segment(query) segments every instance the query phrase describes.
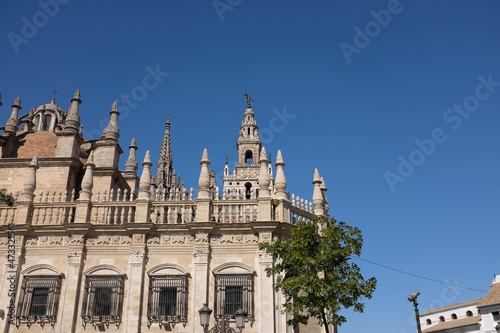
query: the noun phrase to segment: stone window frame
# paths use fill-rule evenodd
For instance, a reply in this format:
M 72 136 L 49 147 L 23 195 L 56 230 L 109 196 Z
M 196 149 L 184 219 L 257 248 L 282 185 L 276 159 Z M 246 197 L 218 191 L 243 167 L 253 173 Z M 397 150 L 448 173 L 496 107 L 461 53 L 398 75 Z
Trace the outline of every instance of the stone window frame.
M 149 279 L 147 316 L 148 320 L 148 328 L 150 328 L 152 323 L 158 323 L 161 329 L 165 324 L 174 323 L 181 323 L 185 326 L 188 320 L 189 273 L 186 269 L 179 265 L 173 264 L 162 264 L 151 268 L 148 272 Z M 159 308 L 161 293 L 160 289 L 164 288 L 176 288 L 176 298 L 175 302 L 176 312 L 174 315 L 162 313 Z
M 111 323 L 114 323 L 118 329 L 122 321 L 122 315 L 124 300 L 124 287 L 126 275 L 122 270 L 114 266 L 105 264 L 95 266 L 89 269 L 84 273 L 85 279 L 81 314 L 83 328 L 90 322 L 94 327 L 101 327 L 105 325 L 108 329 Z M 100 297 L 106 296 L 109 292 L 109 314 L 95 313 L 97 306 L 106 308 L 107 304 L 98 304 Z M 96 299 L 96 291 L 99 291 L 99 295 Z M 108 292 L 103 289 L 110 289 Z
M 47 322 L 54 328 L 57 318 L 62 282 L 64 275 L 60 270 L 53 266 L 46 264 L 39 264 L 29 267 L 21 272 L 22 282 L 17 305 L 16 314 L 16 327 L 19 328 L 22 324 L 26 324 L 28 328 L 34 323 L 38 323 L 43 327 Z M 44 314 L 36 314 L 32 313 L 33 307 L 33 294 L 37 288 L 40 289 L 48 289 L 44 300 L 45 306 Z
M 225 313 L 229 306 L 221 301 L 222 300 L 226 301 L 228 294 L 226 294 L 227 287 L 238 287 L 242 288 L 238 290 L 234 289 L 232 293 L 241 293 L 236 302 L 241 304 L 243 310 L 247 312 L 246 321 L 249 321 L 252 325 L 255 320 L 255 299 L 255 293 L 254 278 L 256 271 L 248 265 L 238 262 L 228 262 L 217 267 L 212 271 L 214 276 L 214 316 L 219 319 L 222 318 L 222 313 L 224 310 L 225 318 L 229 320 L 234 319 L 234 313 L 237 309 L 233 304 L 231 313 Z

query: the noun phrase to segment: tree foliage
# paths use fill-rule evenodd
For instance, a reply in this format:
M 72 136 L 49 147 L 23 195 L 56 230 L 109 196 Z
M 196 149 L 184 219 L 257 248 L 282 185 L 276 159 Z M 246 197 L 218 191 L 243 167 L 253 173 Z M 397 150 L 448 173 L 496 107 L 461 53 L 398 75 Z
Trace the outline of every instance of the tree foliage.
M 364 279 L 358 266 L 350 261 L 353 255 L 360 256 L 363 243 L 361 232 L 358 228 L 349 226 L 332 218 L 328 223 L 324 224 L 318 220 L 311 222 L 299 222 L 296 227 L 292 230 L 290 239 L 279 238 L 275 243 L 260 243 L 258 247 L 277 259 L 275 265 L 266 269 L 267 276 L 275 276 L 275 291 L 281 291 L 285 298 L 284 311 L 294 317 L 286 322 L 291 326 L 295 326 L 300 323 L 307 324 L 308 318 L 313 317 L 319 320 L 320 325 L 324 325 L 328 333 L 328 325 L 340 325 L 346 321 L 345 317 L 339 314 L 342 308 L 352 308 L 357 312 L 363 312 L 364 304 L 359 301 L 363 297 L 370 298 L 376 287 L 376 279 L 373 277 L 367 280 Z
M 6 189 L 0 189 L 0 203 L 4 203 L 8 205 L 9 206 L 13 206 L 15 202 L 15 201 L 11 194 L 8 194 Z

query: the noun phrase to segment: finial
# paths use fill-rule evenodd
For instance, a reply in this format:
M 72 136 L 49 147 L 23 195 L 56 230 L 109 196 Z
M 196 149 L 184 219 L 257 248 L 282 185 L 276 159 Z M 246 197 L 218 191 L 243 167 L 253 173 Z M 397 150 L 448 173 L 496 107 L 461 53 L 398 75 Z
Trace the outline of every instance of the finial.
M 170 124 L 170 121 L 168 116 L 166 124 Z
M 74 96 L 72 100 L 71 101 L 75 100 L 81 102 L 80 98 L 81 96 L 80 89 L 77 89 L 74 94 Z
M 11 106 L 14 107 L 21 107 L 21 96 L 18 96 L 15 101 L 13 105 Z
M 208 152 L 206 148 L 205 147 L 202 157 L 202 161 L 201 159 L 200 164 L 202 164 L 208 162 L 209 165 L 210 163 L 208 155 Z
M 135 147 L 136 148 L 137 148 L 136 143 L 136 139 L 134 138 L 132 138 L 131 144 L 129 148 Z
M 247 108 L 251 108 L 251 102 L 254 102 L 254 100 L 252 100 L 250 95 L 248 94 L 248 90 L 245 91 L 247 92 L 243 94 L 244 99 L 247 101 Z
M 2 96 L 0 91 L 0 106 L 2 106 L 3 105 L 1 101 L 2 100 Z
M 320 177 L 322 183 L 320 184 L 320 188 L 325 191 L 327 191 L 326 185 L 324 180 L 322 176 L 321 179 Z
M 118 112 L 118 106 L 116 101 L 115 101 L 112 107 L 112 112 L 115 111 L 113 112 Z
M 266 147 L 262 147 L 261 151 L 260 160 L 259 162 L 262 163 L 268 163 L 269 161 L 267 159 L 267 154 L 265 148 Z
M 316 182 L 321 182 L 321 180 L 318 169 L 316 167 L 314 174 L 313 183 Z
M 58 90 L 54 90 L 52 93 L 53 94 L 52 103 L 53 104 L 55 104 L 55 97 L 58 92 L 56 91 Z
M 142 165 L 144 166 L 145 164 L 152 165 L 151 160 L 150 153 L 149 149 L 148 151 L 146 151 L 145 157 L 143 162 Z
M 278 150 L 277 154 L 276 163 L 275 163 L 276 165 L 280 164 L 284 164 L 283 158 L 282 155 L 281 150 Z
M 228 165 L 228 155 L 226 152 L 225 157 L 225 164 Z

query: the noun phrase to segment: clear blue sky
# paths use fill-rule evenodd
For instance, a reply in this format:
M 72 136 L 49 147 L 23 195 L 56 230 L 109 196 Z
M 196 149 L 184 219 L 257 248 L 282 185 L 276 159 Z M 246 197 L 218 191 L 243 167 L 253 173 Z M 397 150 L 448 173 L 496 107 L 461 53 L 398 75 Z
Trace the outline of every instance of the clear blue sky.
M 233 161 L 236 157 L 235 143 L 245 106 L 242 94 L 247 88 L 255 101 L 254 109 L 261 131 L 267 128 L 266 150 L 274 155 L 282 149 L 289 192 L 311 199 L 313 170 L 318 168 L 327 183 L 331 215 L 361 228 L 366 242 L 362 258 L 415 274 L 486 291 L 495 273 L 500 274 L 497 229 L 500 212 L 500 82 L 500 2 L 494 0 L 472 1 L 457 0 L 345 1 L 273 1 L 219 0 L 219 14 L 211 1 L 104 1 L 60 0 L 64 5 L 46 7 L 49 16 L 38 2 L 1 1 L 0 6 L 0 90 L 3 96 L 0 120 L 4 125 L 15 97 L 22 95 L 24 111 L 51 99 L 54 88 L 58 91 L 57 102 L 66 110 L 76 89 L 81 89 L 83 103 L 79 109 L 86 134 L 96 138 L 107 123 L 113 101 L 120 102 L 120 144 L 126 152 L 132 136 L 136 138 L 141 159 L 149 149 L 156 163 L 167 117 L 171 118 L 174 164 L 188 186 L 196 189 L 202 151 L 207 147 L 212 165 L 218 175 L 222 172 L 226 152 Z M 420 290 L 419 304 L 422 310 L 482 297 L 485 293 L 448 286 L 357 260 L 366 277 L 376 276 L 379 286 L 362 315 L 344 311 L 349 321 L 339 329 L 341 333 L 374 332 L 415 332 L 413 309 L 405 297 L 416 289 Z M 158 70 L 157 81 L 147 76 Z M 128 104 L 121 96 L 133 94 Z M 275 119 L 285 111 L 289 118 Z

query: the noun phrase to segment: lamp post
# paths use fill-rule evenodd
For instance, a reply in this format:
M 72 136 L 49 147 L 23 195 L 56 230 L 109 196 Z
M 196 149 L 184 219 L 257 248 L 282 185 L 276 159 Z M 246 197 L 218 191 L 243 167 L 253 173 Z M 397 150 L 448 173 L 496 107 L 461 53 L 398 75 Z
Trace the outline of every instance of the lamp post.
M 204 330 L 204 333 L 237 333 L 234 329 L 229 326 L 229 322 L 226 321 L 224 311 L 224 305 L 222 308 L 221 320 L 216 320 L 215 327 L 208 329 L 210 318 L 212 311 L 208 306 L 209 305 L 205 303 L 199 311 L 200 317 L 200 323 Z M 239 329 L 239 333 L 241 333 L 243 328 L 245 327 L 245 321 L 248 314 L 240 307 L 234 314 L 237 329 Z
M 421 333 L 421 329 L 420 324 L 418 307 L 417 298 L 420 293 L 418 290 L 408 296 L 408 300 L 414 304 L 417 327 L 418 333 Z

